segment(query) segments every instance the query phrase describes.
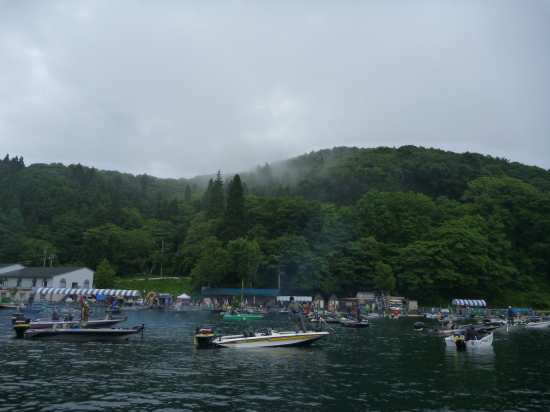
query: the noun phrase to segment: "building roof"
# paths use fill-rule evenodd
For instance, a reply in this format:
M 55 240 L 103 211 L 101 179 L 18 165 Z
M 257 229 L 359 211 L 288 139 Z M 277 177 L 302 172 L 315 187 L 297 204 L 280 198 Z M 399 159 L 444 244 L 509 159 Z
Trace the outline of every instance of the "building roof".
M 243 289 L 237 288 L 207 288 L 202 291 L 202 295 L 212 295 L 235 296 L 240 296 Z M 279 289 L 244 289 L 244 296 L 277 296 L 279 292 Z
M 30 268 L 25 268 L 7 272 L 0 274 L 1 277 L 22 278 L 52 278 L 56 276 L 67 274 L 75 271 L 83 269 L 88 269 L 83 267 L 28 267 Z
M 2 269 L 8 267 L 17 266 L 21 266 L 20 264 L 12 263 L 0 263 L 0 269 Z

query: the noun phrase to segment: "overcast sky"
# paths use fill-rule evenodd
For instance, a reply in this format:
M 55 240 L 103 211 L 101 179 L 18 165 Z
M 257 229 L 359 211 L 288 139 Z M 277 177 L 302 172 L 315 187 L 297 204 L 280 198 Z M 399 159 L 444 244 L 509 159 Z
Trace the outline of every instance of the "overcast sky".
M 336 146 L 374 147 L 412 145 L 437 148 L 460 153 L 470 151 L 550 169 L 550 9 L 549 0 L 432 0 L 235 1 L 135 0 L 92 1 L 74 0 L 0 0 L 0 156 L 23 156 L 27 166 L 34 163 L 82 164 L 87 167 L 168 178 L 188 178 L 205 174 L 242 172 L 261 165 Z

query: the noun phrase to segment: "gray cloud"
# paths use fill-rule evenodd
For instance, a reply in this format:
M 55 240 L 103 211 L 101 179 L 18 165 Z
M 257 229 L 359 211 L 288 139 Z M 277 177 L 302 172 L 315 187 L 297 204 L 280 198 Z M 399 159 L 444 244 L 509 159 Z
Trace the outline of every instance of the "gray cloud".
M 118 1 L 114 2 L 53 0 L 46 2 L 0 1 L 0 147 L 13 156 L 24 156 L 26 164 L 59 162 L 161 177 L 191 177 L 202 174 L 237 172 L 320 149 L 344 146 L 365 147 L 415 145 L 459 152 L 477 152 L 550 169 L 550 9 L 546 1 L 426 1 L 360 2 L 298 1 L 266 2 Z

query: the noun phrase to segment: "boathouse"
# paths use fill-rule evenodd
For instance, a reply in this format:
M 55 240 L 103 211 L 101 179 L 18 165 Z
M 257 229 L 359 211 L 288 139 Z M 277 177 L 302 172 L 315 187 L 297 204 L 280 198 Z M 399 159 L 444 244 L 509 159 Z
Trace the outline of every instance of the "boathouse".
M 56 302 L 65 299 L 68 295 L 45 293 L 39 293 L 36 297 L 34 291 L 37 288 L 54 288 L 89 289 L 93 286 L 94 271 L 84 267 L 27 267 L 17 264 L 2 264 L 0 267 L 0 297 L 8 297 L 15 301 L 27 302 L 30 297 L 33 297 L 35 302 L 39 302 L 43 300 L 50 302 Z

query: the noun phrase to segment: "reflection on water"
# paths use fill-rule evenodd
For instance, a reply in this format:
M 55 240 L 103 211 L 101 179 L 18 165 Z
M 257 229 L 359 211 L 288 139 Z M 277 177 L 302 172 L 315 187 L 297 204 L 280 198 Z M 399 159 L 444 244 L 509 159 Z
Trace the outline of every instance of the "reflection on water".
M 234 350 L 230 349 L 196 350 L 192 343 L 194 329 L 199 323 L 212 325 L 218 333 L 226 334 L 269 327 L 281 330 L 293 329 L 293 324 L 281 316 L 251 323 L 230 321 L 205 313 L 174 314 L 167 312 L 144 311 L 134 314 L 121 326 L 130 327 L 145 323 L 147 327 L 143 341 L 135 337 L 124 343 L 70 343 L 15 340 L 9 324 L 11 313 L 0 313 L 0 411 L 116 411 L 203 411 L 223 409 L 233 411 L 329 410 L 462 411 L 526 410 L 525 396 L 529 397 L 528 411 L 547 411 L 550 406 L 550 396 L 546 393 L 550 380 L 546 372 L 550 366 L 548 354 L 549 331 L 496 333 L 493 347 L 461 351 L 445 346 L 442 336 L 412 332 L 413 319 L 374 319 L 370 328 L 357 330 L 332 326 L 334 333 L 308 347 Z
M 457 372 L 466 370 L 470 372 L 475 370 L 494 371 L 495 354 L 493 345 L 488 347 L 476 348 L 458 349 L 454 347 L 446 347 L 446 360 L 455 368 Z

